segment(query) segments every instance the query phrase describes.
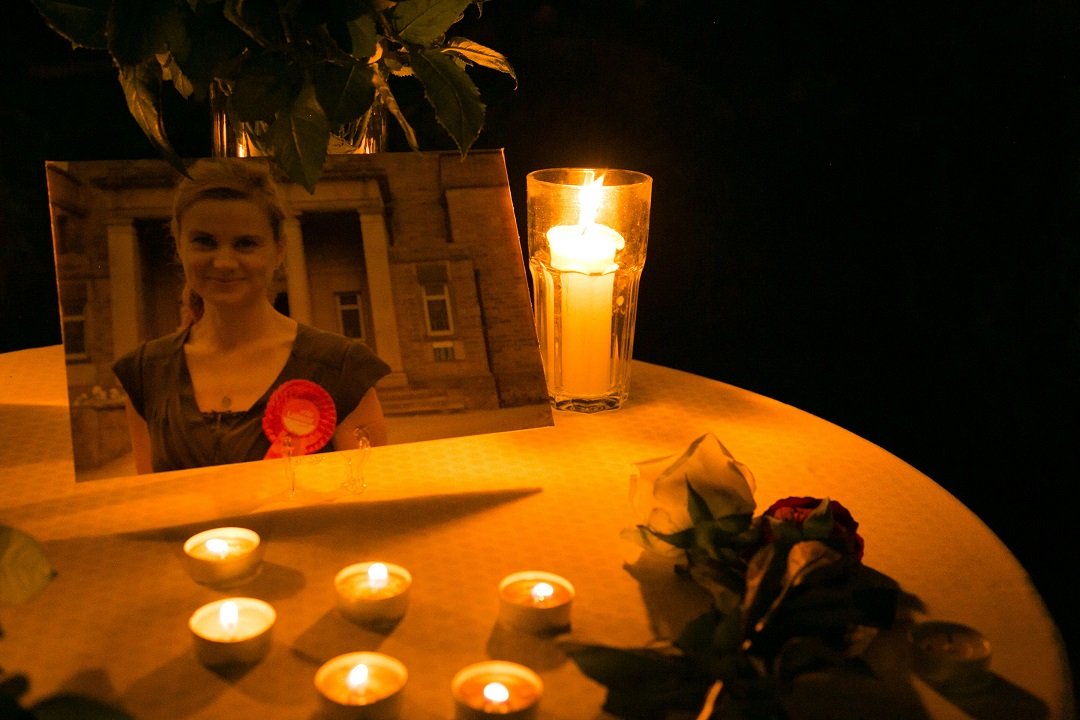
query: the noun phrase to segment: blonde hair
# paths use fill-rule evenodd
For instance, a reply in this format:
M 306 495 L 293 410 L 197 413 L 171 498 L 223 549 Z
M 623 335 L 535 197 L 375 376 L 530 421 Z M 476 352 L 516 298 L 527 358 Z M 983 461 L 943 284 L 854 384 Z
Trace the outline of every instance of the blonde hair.
M 171 224 L 172 235 L 179 248 L 182 219 L 185 212 L 198 202 L 205 200 L 247 200 L 257 205 L 266 213 L 275 243 L 279 244 L 283 241 L 282 226 L 288 215 L 285 202 L 271 173 L 269 165 L 261 159 L 241 158 L 199 159 L 188 168 L 188 176 L 181 179 L 175 191 Z M 186 282 L 181 294 L 181 328 L 189 327 L 202 316 L 204 309 L 203 299 Z

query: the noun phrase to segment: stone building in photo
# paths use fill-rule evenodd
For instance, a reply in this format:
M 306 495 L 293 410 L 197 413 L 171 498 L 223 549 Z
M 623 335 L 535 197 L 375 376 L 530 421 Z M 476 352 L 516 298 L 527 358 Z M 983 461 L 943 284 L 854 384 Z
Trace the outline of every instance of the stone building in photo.
M 484 414 L 482 422 L 455 424 L 490 431 L 551 424 L 551 420 L 515 218 L 502 151 L 472 151 L 467 157 L 444 152 L 330 156 L 314 194 L 286 180 L 279 181 L 292 215 L 285 223 L 286 271 L 273 290 L 275 306 L 298 321 L 364 340 L 393 370 L 377 387 L 392 433 L 413 441 L 447 435 L 430 419 L 451 414 Z M 77 470 L 96 467 L 129 450 L 120 391 L 110 368 L 115 358 L 148 339 L 173 332 L 178 325 L 182 278 L 169 229 L 173 191 L 180 174 L 163 160 L 51 162 L 47 168 Z

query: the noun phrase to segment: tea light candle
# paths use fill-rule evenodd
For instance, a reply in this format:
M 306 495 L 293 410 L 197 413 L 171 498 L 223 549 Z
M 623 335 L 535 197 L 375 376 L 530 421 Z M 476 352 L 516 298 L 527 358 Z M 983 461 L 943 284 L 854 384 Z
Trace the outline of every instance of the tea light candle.
M 361 624 L 383 624 L 395 622 L 406 614 L 412 581 L 411 574 L 404 568 L 393 564 L 377 562 L 365 562 L 348 566 L 339 571 L 334 580 L 338 610 L 351 621 Z
M 451 691 L 455 701 L 457 720 L 488 720 L 495 716 L 520 720 L 535 718 L 539 701 L 543 691 L 542 681 L 536 673 L 521 664 L 504 661 L 486 661 L 467 666 L 455 675 L 451 684 Z
M 377 652 L 354 652 L 337 656 L 323 664 L 315 674 L 314 683 L 321 696 L 323 709 L 322 717 L 337 719 L 390 720 L 399 716 L 403 688 L 408 676 L 405 666 L 395 658 Z
M 265 656 L 271 644 L 272 629 L 276 619 L 276 611 L 264 601 L 252 598 L 235 597 L 216 601 L 202 606 L 193 613 L 188 623 L 193 636 L 195 652 L 199 662 L 208 667 L 255 664 Z
M 569 629 L 571 607 L 575 592 L 569 581 L 559 575 L 538 571 L 525 571 L 506 576 L 499 585 L 500 605 L 498 620 L 503 626 L 534 633 L 550 633 Z
M 259 535 L 250 529 L 235 527 L 221 527 L 201 532 L 189 538 L 183 545 L 188 572 L 195 581 L 207 585 L 219 587 L 239 584 L 248 580 L 256 574 L 262 562 L 263 548 Z
M 913 666 L 916 672 L 930 682 L 937 685 L 966 687 L 979 685 L 990 677 L 988 671 L 991 654 L 991 646 L 988 640 L 976 630 L 967 626 L 950 622 L 930 621 L 915 624 L 910 631 L 913 648 Z

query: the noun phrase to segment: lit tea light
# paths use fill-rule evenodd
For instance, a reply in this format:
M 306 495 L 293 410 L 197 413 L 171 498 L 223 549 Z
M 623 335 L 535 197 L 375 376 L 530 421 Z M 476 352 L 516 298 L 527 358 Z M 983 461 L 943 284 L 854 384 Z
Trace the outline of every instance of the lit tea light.
M 992 677 L 988 671 L 991 655 L 991 644 L 983 635 L 973 628 L 952 622 L 929 621 L 915 624 L 911 629 L 910 634 L 913 645 L 913 668 L 915 672 L 932 684 L 958 689 L 974 689 L 980 687 Z
M 541 605 L 551 598 L 555 592 L 553 587 L 551 584 L 544 582 L 539 582 L 534 585 L 530 591 L 534 604 Z
M 362 699 L 367 694 L 367 685 L 370 674 L 368 666 L 362 663 L 355 666 L 349 673 L 346 679 L 346 684 L 350 694 L 350 698 Z
M 455 701 L 457 720 L 485 720 L 495 716 L 517 720 L 535 718 L 539 701 L 543 692 L 543 684 L 539 676 L 530 669 L 520 664 L 503 661 L 487 661 L 471 665 L 456 673 L 451 684 L 451 691 Z
M 334 580 L 338 609 L 348 619 L 359 624 L 370 625 L 391 624 L 404 616 L 407 610 L 412 580 L 411 574 L 404 568 L 397 565 L 378 562 L 366 562 L 348 566 L 339 571 Z
M 403 690 L 408 676 L 405 666 L 395 658 L 376 652 L 353 652 L 335 657 L 323 664 L 315 674 L 314 683 L 322 699 L 322 717 L 364 720 L 391 720 L 399 716 Z
M 240 584 L 249 580 L 257 573 L 261 565 L 263 554 L 263 545 L 258 534 L 250 529 L 235 527 L 221 527 L 201 532 L 189 538 L 183 546 L 187 568 L 191 577 L 199 583 L 216 587 L 222 587 Z
M 533 633 L 554 633 L 569 629 L 570 623 L 571 607 L 575 592 L 570 582 L 561 576 L 539 571 L 527 571 L 507 575 L 499 585 L 500 607 L 498 619 L 506 627 Z
M 271 645 L 272 628 L 276 620 L 276 613 L 270 605 L 258 599 L 237 597 L 220 600 L 205 605 L 196 610 L 189 619 L 189 627 L 192 632 L 196 657 L 205 666 L 212 667 L 255 664 L 265 656 Z
M 501 712 L 506 709 L 510 696 L 510 691 L 502 682 L 489 682 L 483 689 L 482 694 L 485 699 L 485 710 L 497 712 Z

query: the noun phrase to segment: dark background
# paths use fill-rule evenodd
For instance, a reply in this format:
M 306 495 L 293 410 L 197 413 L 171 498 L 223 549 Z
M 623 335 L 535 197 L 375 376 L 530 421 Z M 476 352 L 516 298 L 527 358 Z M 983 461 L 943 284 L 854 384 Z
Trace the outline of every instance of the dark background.
M 469 13 L 455 31 L 507 54 L 521 83 L 482 69 L 473 73 L 488 104 L 488 123 L 476 147 L 503 147 L 523 237 L 525 173 L 556 165 L 618 167 L 648 172 L 655 180 L 649 255 L 642 286 L 635 357 L 704 375 L 771 396 L 837 423 L 896 454 L 943 485 L 984 519 L 1028 569 L 1071 647 L 1078 630 L 1077 555 L 1070 501 L 1080 472 L 1080 10 L 1070 2 L 903 3 L 886 0 L 775 2 L 770 0 L 581 2 L 573 0 L 497 0 Z M 60 342 L 43 170 L 44 160 L 156 157 L 125 108 L 114 70 L 102 54 L 72 48 L 46 29 L 27 0 L 11 0 L 0 25 L 0 351 Z M 207 109 L 173 99 L 167 107 L 167 128 L 182 156 L 211 153 Z M 421 134 L 423 150 L 449 148 L 414 88 L 399 97 Z

